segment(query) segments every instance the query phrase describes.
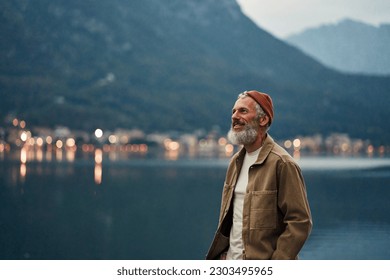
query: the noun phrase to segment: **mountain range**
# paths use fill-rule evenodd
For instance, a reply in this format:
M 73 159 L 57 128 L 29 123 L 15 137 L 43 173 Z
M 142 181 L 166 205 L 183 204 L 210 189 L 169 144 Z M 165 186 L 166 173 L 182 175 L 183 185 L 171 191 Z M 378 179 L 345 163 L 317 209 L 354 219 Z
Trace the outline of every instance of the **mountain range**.
M 20 0 L 3 0 L 0 4 L 1 11 L 0 18 L 0 118 L 3 120 L 10 116 L 24 118 L 30 126 L 65 126 L 75 129 L 91 130 L 99 127 L 104 129 L 125 128 L 139 128 L 145 131 L 192 131 L 199 128 L 210 129 L 217 126 L 226 131 L 230 124 L 230 112 L 238 93 L 252 88 L 269 93 L 274 98 L 275 118 L 271 130 L 273 137 L 293 137 L 297 135 L 327 134 L 335 132 L 347 133 L 352 137 L 368 139 L 377 144 L 385 144 L 390 142 L 389 117 L 390 77 L 344 74 L 328 68 L 296 48 L 278 39 L 258 27 L 243 14 L 235 0 L 131 0 L 90 0 L 80 1 L 42 0 L 38 1 Z
M 297 34 L 292 35 L 286 38 L 287 42 L 299 48 L 325 65 L 340 71 L 354 73 L 385 75 L 390 75 L 390 24 L 382 24 L 377 27 L 358 21 L 349 19 L 345 19 L 335 24 L 329 24 L 305 30 Z

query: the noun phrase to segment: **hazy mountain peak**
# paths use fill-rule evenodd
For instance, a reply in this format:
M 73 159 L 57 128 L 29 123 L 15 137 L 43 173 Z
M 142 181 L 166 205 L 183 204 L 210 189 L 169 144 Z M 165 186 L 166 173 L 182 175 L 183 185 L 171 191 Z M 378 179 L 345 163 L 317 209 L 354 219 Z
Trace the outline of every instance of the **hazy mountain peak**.
M 306 53 L 328 66 L 341 71 L 355 73 L 378 74 L 390 74 L 390 35 L 390 24 L 383 24 L 378 27 L 355 20 L 351 19 L 345 19 L 335 24 L 327 24 L 314 28 L 310 28 L 298 34 L 292 35 L 285 40 L 295 46 L 301 49 Z

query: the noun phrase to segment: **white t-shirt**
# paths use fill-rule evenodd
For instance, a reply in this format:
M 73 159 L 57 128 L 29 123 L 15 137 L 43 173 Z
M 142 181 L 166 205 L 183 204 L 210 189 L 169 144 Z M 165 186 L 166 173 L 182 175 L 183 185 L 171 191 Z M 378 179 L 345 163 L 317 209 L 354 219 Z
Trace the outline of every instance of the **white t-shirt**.
M 242 259 L 243 255 L 243 243 L 242 239 L 243 215 L 243 207 L 244 199 L 248 183 L 248 175 L 250 166 L 254 164 L 256 161 L 260 152 L 261 148 L 251 153 L 246 153 L 243 163 L 234 192 L 233 205 L 233 223 L 230 234 L 230 245 L 227 254 L 226 259 L 231 260 Z

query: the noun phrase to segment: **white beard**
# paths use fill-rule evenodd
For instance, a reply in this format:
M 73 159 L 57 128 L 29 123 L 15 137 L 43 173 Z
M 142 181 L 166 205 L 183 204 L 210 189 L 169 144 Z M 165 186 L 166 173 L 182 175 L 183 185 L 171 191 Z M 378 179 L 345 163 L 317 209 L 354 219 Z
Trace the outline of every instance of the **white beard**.
M 235 145 L 247 145 L 251 144 L 255 142 L 258 136 L 258 131 L 253 125 L 247 124 L 246 124 L 243 131 L 236 132 L 231 128 L 228 133 L 227 137 L 230 142 Z

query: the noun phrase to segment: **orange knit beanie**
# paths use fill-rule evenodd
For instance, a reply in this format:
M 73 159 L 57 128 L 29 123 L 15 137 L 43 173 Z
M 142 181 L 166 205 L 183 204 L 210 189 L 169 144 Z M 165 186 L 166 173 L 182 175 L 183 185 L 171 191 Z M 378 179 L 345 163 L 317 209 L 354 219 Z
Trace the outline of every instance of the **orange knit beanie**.
M 269 116 L 270 120 L 270 125 L 272 122 L 274 114 L 273 107 L 273 103 L 271 98 L 268 94 L 264 93 L 254 90 L 249 90 L 251 91 L 247 91 L 243 92 L 245 93 L 256 101 L 261 107 L 268 116 Z

